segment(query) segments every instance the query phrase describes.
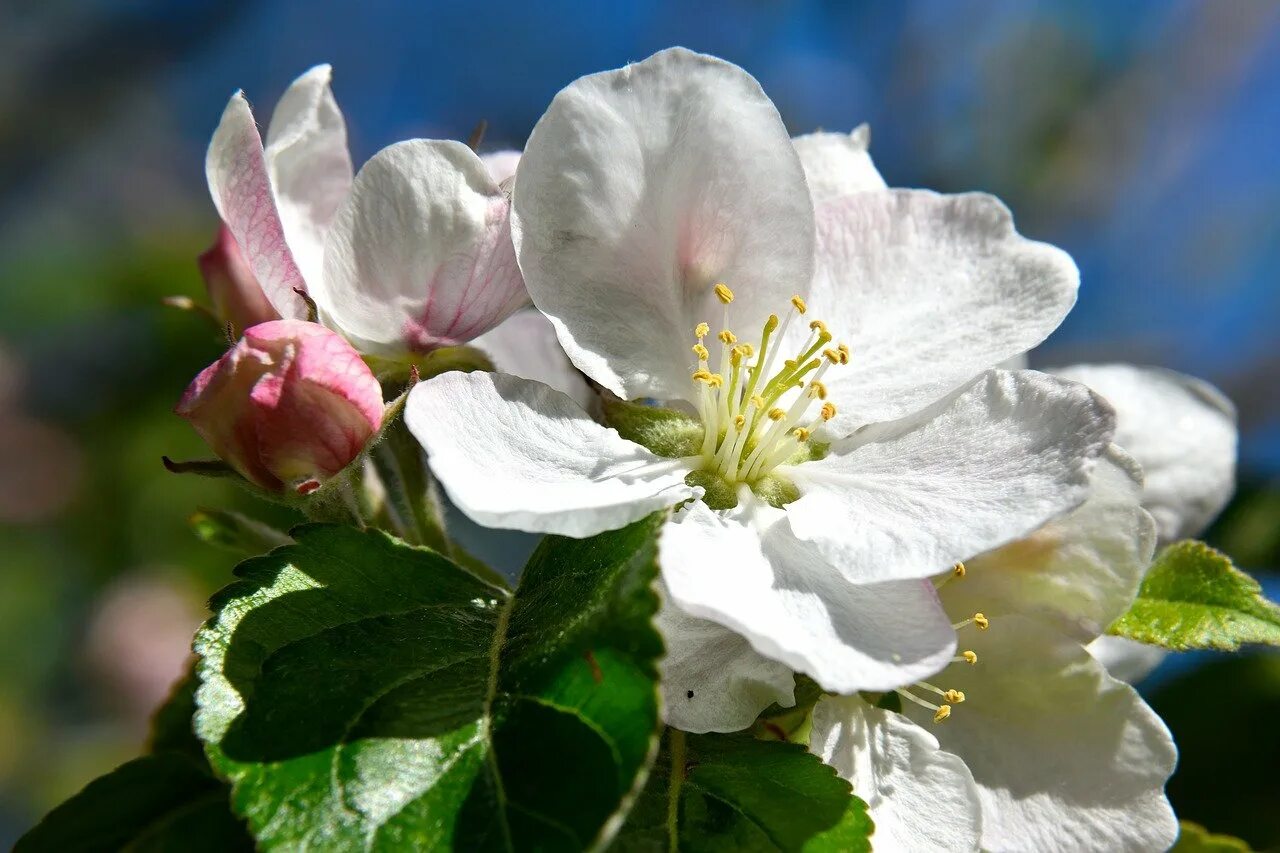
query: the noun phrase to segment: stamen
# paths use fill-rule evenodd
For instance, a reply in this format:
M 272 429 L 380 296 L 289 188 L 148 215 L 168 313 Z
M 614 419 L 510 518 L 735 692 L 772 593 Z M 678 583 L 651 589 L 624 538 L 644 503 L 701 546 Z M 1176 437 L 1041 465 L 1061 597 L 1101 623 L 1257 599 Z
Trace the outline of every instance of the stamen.
M 950 703 L 957 704 L 965 702 L 965 694 L 961 691 L 950 689 L 944 693 L 944 698 Z
M 810 322 L 809 327 L 811 330 L 815 330 L 821 335 L 827 335 L 830 341 L 830 334 L 827 327 L 823 321 L 818 319 L 816 319 Z
M 805 442 L 809 440 L 811 434 L 809 430 L 803 427 L 799 427 L 794 430 L 792 434 L 795 435 L 799 442 Z
M 978 657 L 976 653 L 970 650 L 966 650 L 961 653 L 961 657 L 957 660 L 962 660 L 971 665 L 975 665 L 978 661 Z
M 848 364 L 851 356 L 849 347 L 845 344 L 841 343 L 836 347 L 841 356 L 841 364 Z
M 786 413 L 782 408 L 774 408 L 769 410 L 767 414 L 769 419 L 776 422 L 782 420 L 786 415 Z
M 825 385 L 820 381 L 816 379 L 811 381 L 810 386 L 811 392 L 811 396 L 816 396 L 817 399 L 825 400 L 827 397 L 827 390 Z
M 708 369 L 700 369 L 692 373 L 693 380 L 697 382 L 702 382 L 707 384 L 711 384 L 714 375 Z
M 951 714 L 951 709 L 950 705 L 944 704 L 939 706 L 921 699 L 908 691 L 903 689 L 898 689 L 894 691 L 900 696 L 918 705 L 934 712 L 934 719 L 935 723 L 939 723 L 948 718 Z
M 940 723 L 947 719 L 951 714 L 951 706 L 944 704 L 938 708 L 933 718 L 935 723 Z
M 735 416 L 734 422 L 736 429 L 741 430 L 745 424 L 746 420 L 745 416 L 741 415 Z
M 964 620 L 958 623 L 953 623 L 953 629 L 957 630 L 975 623 L 980 630 L 988 630 L 990 623 L 989 619 L 983 613 L 979 612 L 972 617 Z
M 700 341 L 708 335 L 710 331 L 710 327 L 708 323 L 702 322 L 695 327 L 695 335 Z
M 693 345 L 692 350 L 695 354 L 700 362 L 706 362 L 709 358 L 709 351 L 703 344 L 700 343 Z
M 959 579 L 966 577 L 967 570 L 963 562 L 957 562 L 953 568 L 953 576 Z
M 754 395 L 749 398 L 749 403 L 758 410 L 763 410 L 765 407 L 765 401 L 760 395 Z
M 724 283 L 718 283 L 713 288 L 715 295 L 723 304 L 727 305 L 734 300 L 734 294 Z
M 842 363 L 840 351 L 828 348 L 823 351 L 823 356 L 827 358 L 830 363 L 834 364 L 838 364 Z
M 823 421 L 829 421 L 834 418 L 837 412 L 836 406 L 832 403 L 827 402 L 822 406 L 820 416 Z
M 719 340 L 726 345 L 730 345 L 736 343 L 737 339 L 735 334 L 731 331 L 727 329 L 723 329 L 718 335 Z
M 807 312 L 807 303 L 798 295 L 793 295 L 791 298 L 791 303 L 801 316 Z

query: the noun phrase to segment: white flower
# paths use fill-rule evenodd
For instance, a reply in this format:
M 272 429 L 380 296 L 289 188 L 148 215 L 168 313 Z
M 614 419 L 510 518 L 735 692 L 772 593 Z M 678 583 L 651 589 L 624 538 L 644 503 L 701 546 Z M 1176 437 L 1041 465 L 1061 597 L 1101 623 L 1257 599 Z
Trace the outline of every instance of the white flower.
M 1093 494 L 1078 510 L 1027 538 L 968 562 L 963 580 L 952 579 L 939 589 L 945 607 L 958 615 L 981 605 L 991 627 L 965 636 L 963 654 L 928 684 L 897 692 L 900 711 L 873 707 L 874 695 L 821 698 L 814 710 L 811 748 L 853 783 L 855 792 L 869 802 L 877 850 L 1164 850 L 1176 839 L 1177 823 L 1162 789 L 1177 759 L 1169 731 L 1129 686 L 1113 678 L 1082 647 L 1128 607 L 1155 545 L 1155 523 L 1140 506 L 1141 470 L 1124 452 L 1113 446 L 1093 474 Z
M 1161 544 L 1199 535 L 1223 508 L 1234 490 L 1237 435 L 1235 408 L 1218 390 L 1203 381 L 1167 370 L 1120 364 L 1081 365 L 1057 369 L 1054 373 L 1089 385 L 1115 407 L 1117 424 L 1115 440 L 1140 463 L 1146 476 L 1142 504 L 1155 518 Z M 1116 677 L 1134 683 L 1150 673 L 1167 656 L 1165 650 L 1120 637 L 1102 636 L 1090 643 L 1089 650 Z
M 264 146 L 243 93 L 232 96 L 209 146 L 205 169 L 214 203 L 268 299 L 282 317 L 300 319 L 309 315 L 303 293 L 316 302 L 322 322 L 347 337 L 362 353 L 394 356 L 464 343 L 492 329 L 527 301 L 510 237 L 509 200 L 480 158 L 460 142 L 412 139 L 381 150 L 353 178 L 344 120 L 330 89 L 331 68 L 321 64 L 302 75 L 285 91 L 272 116 Z
M 666 674 L 669 721 L 694 731 L 740 729 L 773 699 L 791 700 L 785 669 L 801 670 L 832 691 L 885 690 L 928 676 L 954 656 L 955 633 L 925 578 L 958 561 L 1026 535 L 1085 500 L 1090 469 L 1110 439 L 1111 411 L 1082 386 L 1043 375 L 987 370 L 1045 338 L 1073 304 L 1078 274 L 1066 254 L 1018 236 L 1004 207 L 988 196 L 880 190 L 820 202 L 816 222 L 803 166 L 776 111 L 751 76 L 728 63 L 675 48 L 622 70 L 582 78 L 559 93 L 531 136 L 515 178 L 513 232 L 529 292 L 578 369 L 622 400 L 664 400 L 671 410 L 613 403 L 610 429 L 595 422 L 568 398 L 536 382 L 483 373 L 441 375 L 411 394 L 406 417 L 453 502 L 479 524 L 586 537 L 686 501 L 661 534 L 660 563 L 670 609 L 662 616 L 672 654 Z M 686 630 L 702 644 L 716 630 L 738 634 L 719 639 L 719 681 L 689 683 L 679 661 L 705 662 L 680 650 Z M 774 662 L 759 671 L 730 662 L 744 648 Z

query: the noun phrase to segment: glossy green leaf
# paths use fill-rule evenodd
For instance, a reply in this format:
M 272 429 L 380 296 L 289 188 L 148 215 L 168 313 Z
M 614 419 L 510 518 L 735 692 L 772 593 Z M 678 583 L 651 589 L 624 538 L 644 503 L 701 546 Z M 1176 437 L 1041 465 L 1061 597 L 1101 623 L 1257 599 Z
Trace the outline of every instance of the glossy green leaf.
M 1186 820 L 1180 822 L 1180 835 L 1170 853 L 1250 853 L 1250 846 L 1240 839 L 1230 836 L 1209 833 L 1203 826 Z
M 1169 546 L 1158 556 L 1141 584 L 1137 598 L 1127 613 L 1108 629 L 1107 633 L 1174 650 L 1209 649 L 1232 651 L 1247 643 L 1280 644 L 1280 607 L 1264 598 L 1257 581 L 1234 567 L 1228 557 L 1198 541 L 1183 541 Z
M 314 524 L 292 531 L 297 543 L 240 565 L 241 579 L 214 598 L 215 616 L 197 636 L 201 679 L 196 726 L 216 769 L 234 783 L 233 805 L 263 845 L 333 849 L 583 849 L 614 831 L 652 757 L 659 729 L 656 681 L 661 642 L 651 623 L 658 601 L 652 592 L 658 519 L 650 519 L 586 541 L 548 537 L 534 554 L 514 594 L 481 580 L 433 551 L 407 546 L 381 532 Z
M 864 803 L 852 794 L 851 785 L 799 744 L 760 740 L 745 732 L 729 735 L 691 735 L 669 728 L 645 789 L 611 850 L 625 851 L 852 851 L 870 851 L 873 826 Z

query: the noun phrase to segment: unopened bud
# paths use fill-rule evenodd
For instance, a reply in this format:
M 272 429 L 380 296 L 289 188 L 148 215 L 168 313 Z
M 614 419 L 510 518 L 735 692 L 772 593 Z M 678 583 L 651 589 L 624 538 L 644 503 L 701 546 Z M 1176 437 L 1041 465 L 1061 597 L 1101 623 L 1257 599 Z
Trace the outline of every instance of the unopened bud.
M 382 424 L 383 403 L 380 385 L 358 353 L 339 335 L 317 324 L 296 320 L 276 320 L 251 327 L 233 348 L 197 376 L 176 407 L 217 454 L 253 483 L 275 492 L 314 483 L 313 489 L 351 463 Z

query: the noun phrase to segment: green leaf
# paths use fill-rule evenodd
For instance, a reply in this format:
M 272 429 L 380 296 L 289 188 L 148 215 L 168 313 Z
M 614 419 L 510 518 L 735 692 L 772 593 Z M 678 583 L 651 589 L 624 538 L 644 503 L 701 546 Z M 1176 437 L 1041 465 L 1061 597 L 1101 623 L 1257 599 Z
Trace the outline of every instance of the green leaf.
M 700 420 L 674 410 L 606 398 L 602 404 L 606 422 L 618 431 L 622 437 L 640 444 L 658 455 L 670 458 L 676 458 L 698 454 L 705 434 Z
M 1211 834 L 1203 826 L 1183 819 L 1180 823 L 1180 835 L 1170 853 L 1250 853 L 1250 846 L 1241 839 L 1225 835 Z
M 669 728 L 645 789 L 612 849 L 622 851 L 856 851 L 869 851 L 873 825 L 864 803 L 852 794 L 851 785 L 799 744 L 759 740 L 744 732 L 730 735 L 691 735 Z
M 132 851 L 169 850 L 214 851 L 253 850 L 253 840 L 229 806 L 230 786 L 215 778 L 192 731 L 195 679 L 190 673 L 176 684 L 173 693 L 153 717 L 149 755 L 134 760 L 97 779 L 53 811 L 19 841 L 14 851 L 29 853 L 40 851 L 112 851 L 126 848 Z
M 1228 557 L 1200 542 L 1188 540 L 1170 545 L 1157 558 L 1149 570 L 1129 611 L 1108 629 L 1107 633 L 1174 650 L 1211 649 L 1234 651 L 1244 643 L 1280 644 L 1280 607 L 1264 598 L 1257 581 L 1234 567 Z
M 197 634 L 201 681 L 196 726 L 215 768 L 234 784 L 233 804 L 264 846 L 358 849 L 582 849 L 604 840 L 620 821 L 655 750 L 659 725 L 656 663 L 662 643 L 651 623 L 658 601 L 653 594 L 658 516 L 586 541 L 547 537 L 531 559 L 515 594 L 486 583 L 435 552 L 406 545 L 381 532 L 312 524 L 292 531 L 297 543 L 237 567 L 241 580 L 214 598 L 215 617 Z

